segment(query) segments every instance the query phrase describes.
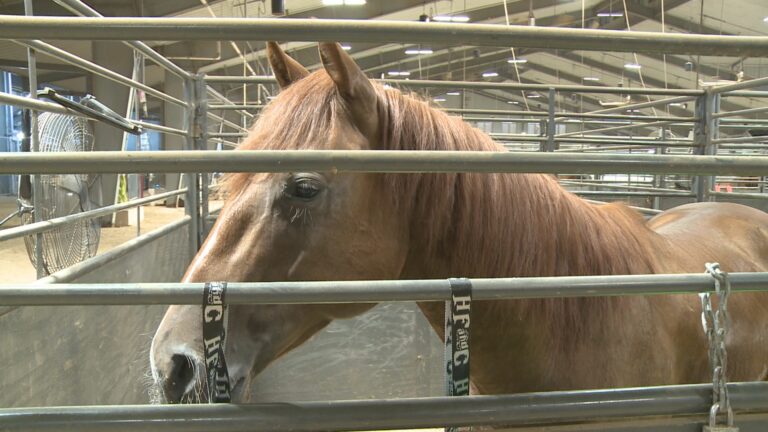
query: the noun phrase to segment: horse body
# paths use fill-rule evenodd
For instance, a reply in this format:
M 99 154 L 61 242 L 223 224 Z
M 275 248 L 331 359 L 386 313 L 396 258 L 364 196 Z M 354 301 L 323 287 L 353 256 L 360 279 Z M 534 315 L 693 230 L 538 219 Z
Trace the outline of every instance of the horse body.
M 350 280 L 632 274 L 703 272 L 705 262 L 719 262 L 725 271 L 768 271 L 768 214 L 735 204 L 704 203 L 681 206 L 647 221 L 623 205 L 594 206 L 562 189 L 552 176 L 536 174 L 399 174 L 289 173 L 285 174 L 238 174 L 228 180 L 229 199 L 206 241 L 188 269 L 184 281 Z M 514 300 L 476 303 L 473 307 L 473 384 L 481 394 L 635 386 L 709 381 L 706 341 L 700 322 L 700 302 L 695 294 L 593 298 Z M 241 149 L 485 150 L 504 151 L 485 134 L 410 97 L 370 82 L 337 44 L 320 44 L 324 70 L 310 74 L 271 43 L 269 58 L 283 91 L 266 109 Z M 369 309 L 371 305 L 245 305 L 231 307 L 226 355 L 238 399 L 247 400 L 250 380 L 276 359 L 305 341 L 334 319 L 351 317 Z M 171 306 L 152 341 L 151 364 L 160 399 L 171 401 L 203 400 L 200 306 Z M 738 293 L 729 301 L 733 327 L 728 343 L 731 380 L 765 379 L 768 357 L 768 295 Z M 424 303 L 419 305 L 438 335 L 443 336 L 443 303 Z

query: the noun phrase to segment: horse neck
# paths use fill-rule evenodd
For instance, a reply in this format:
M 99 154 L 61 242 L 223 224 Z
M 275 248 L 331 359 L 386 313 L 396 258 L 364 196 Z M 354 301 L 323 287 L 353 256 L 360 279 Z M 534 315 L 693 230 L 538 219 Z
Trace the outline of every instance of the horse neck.
M 421 180 L 424 185 L 433 187 L 445 181 L 452 184 L 452 198 L 443 197 L 443 204 L 437 208 L 425 205 L 413 212 L 413 227 L 424 226 L 424 221 L 430 221 L 435 227 L 412 230 L 412 257 L 420 261 L 415 267 L 430 272 L 429 277 L 481 277 L 587 275 L 653 273 L 657 266 L 650 251 L 658 247 L 656 235 L 646 227 L 640 215 L 622 205 L 616 204 L 595 206 L 564 190 L 552 176 L 533 174 L 458 174 L 454 175 L 434 175 L 433 181 Z M 417 194 L 426 202 L 432 194 L 423 190 Z

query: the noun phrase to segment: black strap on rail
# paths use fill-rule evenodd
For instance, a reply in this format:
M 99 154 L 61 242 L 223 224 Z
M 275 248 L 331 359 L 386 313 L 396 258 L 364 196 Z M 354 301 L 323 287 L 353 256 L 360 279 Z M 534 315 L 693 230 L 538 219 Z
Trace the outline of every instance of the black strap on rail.
M 445 354 L 446 376 L 446 391 L 448 396 L 469 396 L 470 384 L 470 321 L 472 290 L 471 280 L 467 279 L 449 279 L 451 291 L 451 300 L 446 303 L 445 326 Z M 446 431 L 451 432 L 469 429 L 461 428 L 447 428 Z
M 203 336 L 205 359 L 206 375 L 210 403 L 227 403 L 231 401 L 229 376 L 224 354 L 226 334 L 226 305 L 225 300 L 226 282 L 207 282 L 204 287 L 203 302 Z

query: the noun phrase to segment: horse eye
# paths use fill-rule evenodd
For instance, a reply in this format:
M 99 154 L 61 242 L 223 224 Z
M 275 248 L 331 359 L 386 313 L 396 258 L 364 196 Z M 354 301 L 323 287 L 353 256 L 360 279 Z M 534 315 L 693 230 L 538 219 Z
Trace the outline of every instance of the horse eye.
M 310 178 L 299 178 L 294 181 L 292 186 L 287 188 L 290 196 L 302 199 L 311 199 L 317 196 L 321 192 L 322 188 L 320 183 L 318 180 Z

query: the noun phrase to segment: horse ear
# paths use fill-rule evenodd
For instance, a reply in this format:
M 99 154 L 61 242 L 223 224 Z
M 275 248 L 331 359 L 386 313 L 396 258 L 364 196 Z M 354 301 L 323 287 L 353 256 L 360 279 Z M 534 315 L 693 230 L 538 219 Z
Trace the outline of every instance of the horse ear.
M 334 82 L 340 94 L 347 103 L 354 120 L 359 129 L 370 137 L 376 133 L 378 117 L 378 101 L 376 93 L 372 84 L 355 62 L 341 47 L 338 43 L 319 43 L 319 49 L 320 55 L 324 68 Z
M 279 46 L 276 42 L 267 42 L 268 59 L 281 90 L 302 78 L 309 75 L 309 71 L 296 61 L 287 55 Z

